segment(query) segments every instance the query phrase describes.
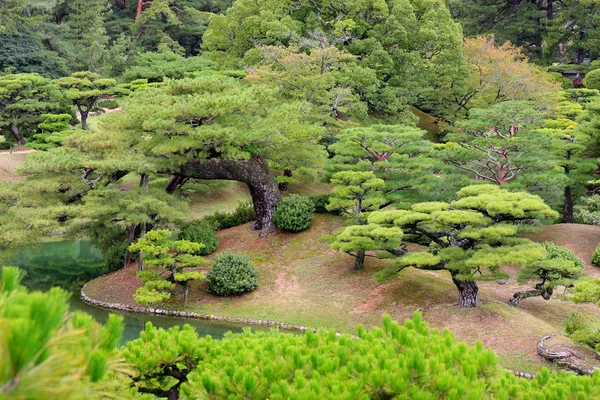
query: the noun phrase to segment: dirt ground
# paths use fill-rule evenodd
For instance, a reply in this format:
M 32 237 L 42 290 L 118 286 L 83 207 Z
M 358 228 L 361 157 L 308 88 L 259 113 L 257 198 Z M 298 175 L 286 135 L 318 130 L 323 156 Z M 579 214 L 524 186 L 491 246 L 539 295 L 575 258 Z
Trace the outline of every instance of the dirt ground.
M 343 225 L 342 218 L 325 215 L 317 215 L 311 229 L 297 234 L 278 232 L 262 240 L 246 225 L 218 232 L 220 242 L 217 252 L 227 249 L 248 254 L 260 273 L 260 286 L 256 291 L 240 296 L 222 298 L 208 294 L 202 282 L 191 289 L 190 311 L 223 315 L 274 320 L 282 322 L 354 332 L 358 324 L 369 326 L 380 324 L 382 314 L 389 314 L 400 322 L 421 310 L 426 321 L 434 328 L 452 330 L 459 339 L 471 344 L 478 340 L 498 353 L 503 366 L 515 370 L 535 372 L 542 366 L 550 365 L 536 354 L 536 344 L 543 335 L 552 334 L 556 343 L 563 343 L 584 353 L 592 363 L 591 352 L 573 343 L 564 333 L 563 322 L 573 311 L 600 323 L 600 309 L 594 305 L 578 305 L 556 298 L 546 301 L 540 298 L 526 299 L 518 309 L 506 303 L 516 291 L 526 289 L 516 282 L 517 267 L 507 270 L 511 277 L 507 282 L 480 282 L 480 306 L 472 309 L 460 308 L 457 303 L 457 293 L 446 271 L 433 272 L 410 269 L 403 271 L 396 280 L 379 285 L 373 278 L 373 274 L 385 266 L 389 261 L 369 257 L 365 271 L 356 272 L 352 269 L 353 258 L 333 250 L 320 237 Z M 590 273 L 597 274 L 590 263 L 592 250 L 600 241 L 600 227 L 567 224 L 548 227 L 531 238 L 538 240 L 554 240 L 559 243 L 564 238 L 573 244 L 572 248 L 586 261 Z M 135 275 L 135 267 L 131 267 L 88 283 L 88 294 L 101 300 L 133 304 L 132 294 L 142 284 Z M 176 295 L 163 308 L 180 308 L 182 300 Z

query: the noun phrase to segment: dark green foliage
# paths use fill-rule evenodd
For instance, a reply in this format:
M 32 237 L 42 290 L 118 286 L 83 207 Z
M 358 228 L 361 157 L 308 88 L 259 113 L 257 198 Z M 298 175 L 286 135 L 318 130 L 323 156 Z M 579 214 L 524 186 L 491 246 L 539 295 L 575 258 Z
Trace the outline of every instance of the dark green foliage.
M 565 322 L 565 332 L 575 341 L 586 345 L 598 352 L 600 352 L 600 331 L 599 327 L 592 327 L 580 314 L 571 314 Z
M 205 246 L 199 250 L 197 254 L 202 255 L 206 255 L 212 253 L 217 247 L 219 243 L 219 239 L 210 226 L 201 223 L 193 222 L 182 226 L 178 236 L 178 240 L 186 240 L 197 243 L 201 243 Z
M 218 230 L 230 228 L 238 226 L 254 220 L 255 216 L 253 205 L 248 202 L 240 203 L 233 212 L 217 212 L 205 217 L 201 221 L 202 223 L 212 227 L 214 230 Z
M 297 195 L 291 195 L 293 196 L 286 197 L 279 203 L 276 211 L 273 216 L 273 219 L 276 225 L 281 229 L 292 232 L 299 232 L 308 228 L 314 218 L 315 206 L 309 198 Z
M 183 58 L 185 57 L 172 53 L 144 53 L 137 56 L 134 65 L 126 70 L 122 77 L 127 83 L 139 79 L 146 79 L 150 82 L 158 82 L 162 81 L 166 78 L 175 79 L 180 79 L 184 77 L 186 73 L 201 71 L 210 69 L 214 67 L 214 63 L 207 58 L 197 57 Z
M 600 244 L 595 250 L 592 257 L 592 264 L 594 264 L 596 266 L 600 266 Z
M 208 287 L 208 291 L 219 296 L 226 296 L 244 293 L 254 290 L 258 287 L 258 272 L 255 267 L 251 264 L 249 259 L 246 255 L 227 252 L 215 256 L 215 262 L 211 270 L 207 273 L 206 280 Z
M 103 100 L 98 102 L 97 106 L 99 107 L 97 108 L 102 108 L 115 109 L 119 107 L 119 105 L 117 101 L 113 99 L 106 99 L 108 100 Z
M 57 78 L 68 75 L 68 72 L 65 61 L 52 52 L 45 51 L 40 43 L 36 42 L 32 37 L 26 34 L 19 35 L 0 35 L 0 72 L 5 70 L 10 67 L 14 68 L 16 73 L 38 73 L 43 76 L 51 78 Z
M 124 241 L 120 244 L 110 248 L 103 253 L 105 258 L 105 266 L 106 272 L 110 272 L 118 270 L 124 266 L 125 258 L 128 246 L 126 241 Z M 132 262 L 134 258 L 137 259 L 137 253 L 133 253 L 131 259 Z
M 329 200 L 331 196 L 330 194 L 320 194 L 318 195 L 313 195 L 309 196 L 309 198 L 312 202 L 314 206 L 314 212 L 317 213 L 321 214 L 332 213 L 331 211 L 327 210 L 326 206 L 329 204 Z

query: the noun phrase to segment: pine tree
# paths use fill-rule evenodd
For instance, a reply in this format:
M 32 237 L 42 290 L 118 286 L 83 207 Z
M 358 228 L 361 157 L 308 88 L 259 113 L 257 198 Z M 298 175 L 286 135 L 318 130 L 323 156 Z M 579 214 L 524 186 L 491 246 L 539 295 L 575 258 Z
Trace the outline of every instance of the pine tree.
M 70 77 L 60 78 L 55 83 L 62 88 L 67 98 L 71 100 L 78 110 L 80 115 L 82 129 L 87 131 L 87 119 L 90 111 L 93 111 L 99 98 L 104 95 L 112 94 L 112 89 L 116 82 L 115 80 L 101 77 L 100 75 L 87 71 L 74 72 Z
M 459 199 L 449 203 L 439 202 L 414 203 L 410 210 L 375 211 L 369 215 L 367 222 L 385 227 L 397 227 L 403 230 L 405 235 L 413 235 L 414 240 L 420 238 L 430 242 L 430 249 L 426 252 L 409 252 L 396 259 L 390 267 L 378 274 L 379 279 L 383 280 L 392 278 L 405 268 L 412 267 L 428 270 L 447 270 L 459 292 L 459 305 L 466 307 L 476 307 L 478 300 L 478 292 L 477 279 L 497 279 L 504 276 L 500 270 L 500 266 L 508 264 L 524 264 L 544 259 L 546 254 L 543 247 L 528 240 L 517 238 L 518 226 L 514 223 L 525 223 L 533 220 L 558 216 L 539 197 L 523 192 L 512 193 L 493 185 L 476 185 L 463 188 L 458 193 Z
M 169 299 L 175 286 L 175 281 L 183 285 L 184 301 L 184 307 L 187 307 L 189 287 L 190 282 L 204 279 L 206 275 L 194 271 L 184 270 L 184 268 L 195 267 L 208 263 L 201 257 L 196 255 L 204 245 L 186 240 L 173 241 L 169 239 L 172 233 L 167 230 L 152 230 L 146 234 L 135 243 L 129 246 L 129 250 L 133 252 L 138 251 L 147 266 L 163 269 L 170 273 L 166 280 L 159 275 L 155 270 L 141 271 L 138 274 L 145 284 L 142 288 L 137 289 L 134 298 L 139 304 L 151 304 L 161 302 Z

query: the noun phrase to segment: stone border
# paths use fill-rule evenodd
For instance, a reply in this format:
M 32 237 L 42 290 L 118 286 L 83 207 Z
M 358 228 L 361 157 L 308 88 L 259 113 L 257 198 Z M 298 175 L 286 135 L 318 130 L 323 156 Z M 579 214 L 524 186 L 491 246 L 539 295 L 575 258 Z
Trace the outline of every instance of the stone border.
M 294 330 L 304 332 L 311 329 L 305 326 L 287 324 L 281 322 L 248 318 L 232 317 L 173 310 L 167 310 L 156 308 L 151 308 L 140 306 L 132 306 L 115 303 L 103 302 L 92 298 L 85 294 L 84 290 L 87 285 L 87 282 L 82 288 L 80 292 L 80 299 L 85 303 L 100 308 L 127 312 L 160 315 L 172 317 L 187 318 L 242 324 L 254 326 L 275 327 L 286 330 Z M 318 330 L 312 329 L 316 332 Z M 337 333 L 338 336 L 342 334 Z

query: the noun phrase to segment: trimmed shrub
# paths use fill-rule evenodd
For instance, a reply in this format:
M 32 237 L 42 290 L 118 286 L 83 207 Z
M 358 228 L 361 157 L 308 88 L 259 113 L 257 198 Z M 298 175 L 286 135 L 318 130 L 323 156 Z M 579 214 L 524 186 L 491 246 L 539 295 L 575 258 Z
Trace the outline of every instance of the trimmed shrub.
M 186 240 L 197 243 L 203 244 L 204 246 L 201 250 L 196 253 L 199 255 L 206 255 L 215 251 L 219 243 L 219 240 L 213 229 L 208 225 L 196 222 L 191 223 L 183 226 L 178 236 L 178 240 Z
M 592 264 L 596 266 L 600 266 L 600 244 L 595 250 L 592 257 Z
M 98 102 L 98 108 L 100 108 L 115 109 L 119 107 L 119 105 L 117 101 L 113 99 L 109 99 L 105 100 Z
M 586 88 L 591 89 L 600 89 L 600 69 L 596 69 L 591 71 L 587 73 L 583 81 Z
M 253 206 L 251 202 L 245 202 L 239 204 L 233 212 L 217 212 L 211 215 L 205 217 L 200 221 L 216 230 L 225 229 L 235 227 L 251 221 L 256 218 Z
M 297 195 L 293 195 L 283 199 L 279 204 L 277 209 L 273 216 L 273 219 L 276 225 L 281 229 L 292 232 L 299 232 L 308 228 L 311 224 L 314 217 L 315 205 L 311 200 L 305 197 Z
M 583 269 L 585 265 L 583 261 L 571 250 L 565 247 L 557 245 L 551 242 L 544 242 L 543 244 L 548 254 L 548 259 L 560 259 L 569 261 L 573 261 L 575 267 Z
M 207 273 L 206 280 L 209 292 L 221 296 L 226 296 L 248 292 L 258 288 L 258 272 L 255 267 L 251 264 L 249 258 L 244 254 L 239 254 L 227 252 L 216 256 L 213 268 Z

